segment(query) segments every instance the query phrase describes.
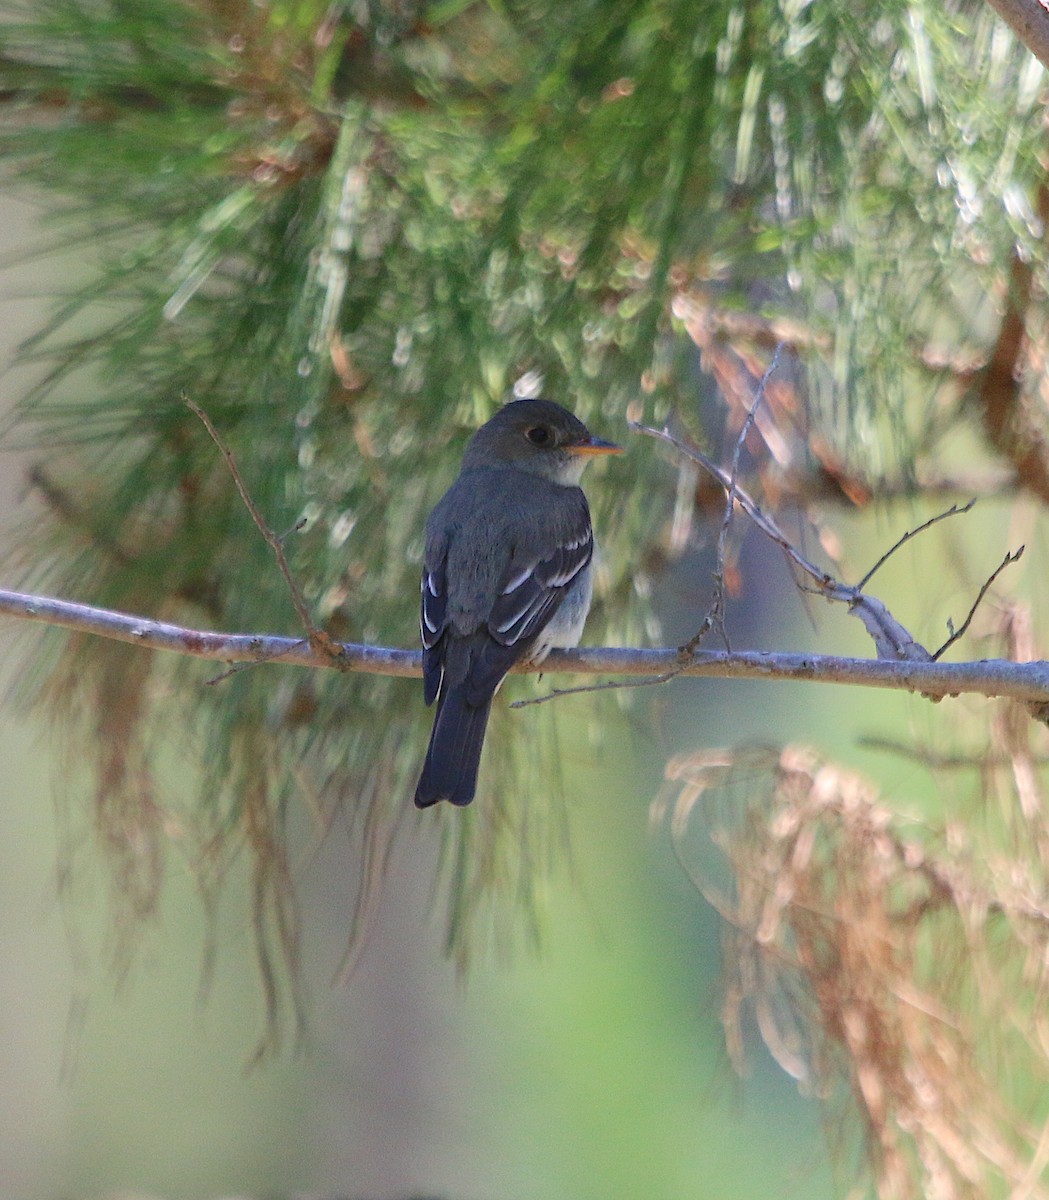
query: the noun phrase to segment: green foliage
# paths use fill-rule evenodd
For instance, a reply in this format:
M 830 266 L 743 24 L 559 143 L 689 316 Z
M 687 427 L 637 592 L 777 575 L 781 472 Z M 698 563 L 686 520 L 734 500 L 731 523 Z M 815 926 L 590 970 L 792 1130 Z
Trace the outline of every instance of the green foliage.
M 8 174 L 42 202 L 72 283 L 23 355 L 49 367 L 20 408 L 20 430 L 46 444 L 53 523 L 46 547 L 37 537 L 25 580 L 93 603 L 227 629 L 294 632 L 289 595 L 210 441 L 183 405 L 183 393 L 199 402 L 231 444 L 256 503 L 278 532 L 309 518 L 288 549 L 317 618 L 343 639 L 413 644 L 422 522 L 452 474 L 465 437 L 528 371 L 605 434 L 616 436 L 629 403 L 655 417 L 696 411 L 694 354 L 668 313 L 674 290 L 699 290 L 726 307 L 799 318 L 832 349 L 810 363 L 811 419 L 845 459 L 897 476 L 928 441 L 935 387 L 914 400 L 914 345 L 927 339 L 985 344 L 984 311 L 1015 240 L 1033 244 L 1039 231 L 1031 212 L 1041 75 L 979 5 L 728 2 L 601 0 L 334 5 L 325 0 L 38 0 L 5 4 L 0 34 L 0 146 Z M 262 961 L 276 948 L 294 961 L 298 943 L 290 892 L 297 806 L 307 796 L 325 821 L 341 805 L 363 846 L 399 821 L 426 736 L 420 697 L 403 682 L 258 668 L 206 688 L 202 669 L 79 641 L 38 684 L 37 699 L 96 737 L 100 820 L 123 866 L 118 890 L 139 916 L 155 904 L 161 811 L 196 839 L 203 893 L 210 896 L 239 847 L 253 853 Z M 492 746 L 486 788 L 474 809 L 447 824 L 454 950 L 465 956 L 477 919 L 507 894 L 529 909 L 563 838 L 558 789 L 537 787 L 556 764 L 551 708 L 528 712 L 527 755 Z M 595 615 L 591 636 L 640 640 L 646 613 L 630 580 L 670 507 L 667 472 L 635 446 L 630 466 L 592 481 L 596 520 L 606 548 L 603 594 L 615 601 Z M 183 795 L 158 799 L 151 790 L 160 729 L 169 733 L 185 778 Z

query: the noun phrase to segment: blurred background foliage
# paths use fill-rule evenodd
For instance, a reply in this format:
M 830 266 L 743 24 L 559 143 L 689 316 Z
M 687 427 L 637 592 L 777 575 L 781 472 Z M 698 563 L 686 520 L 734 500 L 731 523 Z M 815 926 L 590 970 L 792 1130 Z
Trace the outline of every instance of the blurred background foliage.
M 561 398 L 602 435 L 625 440 L 624 418 L 676 421 L 720 457 L 729 456 L 773 347 L 789 348 L 745 448 L 747 484 L 855 578 L 904 525 L 947 497 L 994 496 L 987 542 L 957 534 L 946 558 L 957 590 L 990 573 L 1010 525 L 1036 533 L 1018 587 L 1039 575 L 1038 506 L 1049 494 L 1039 335 L 1046 322 L 1044 71 L 980 3 L 636 0 L 398 1 L 392 0 L 8 0 L 0 6 L 0 150 L 5 181 L 38 206 L 46 233 L 26 254 L 62 265 L 50 318 L 23 344 L 18 362 L 31 370 L 8 434 L 30 454 L 35 507 L 7 556 L 17 585 L 199 627 L 296 633 L 288 591 L 185 396 L 205 409 L 230 445 L 259 509 L 286 541 L 296 575 L 323 626 L 344 640 L 414 645 L 422 526 L 473 428 L 512 392 Z M 401 680 L 253 668 L 205 688 L 201 665 L 58 634 L 35 650 L 21 696 L 61 725 L 75 760 L 90 759 L 94 835 L 108 857 L 121 967 L 160 904 L 163 870 L 175 846 L 216 924 L 224 882 L 249 889 L 269 1031 L 302 1017 L 300 909 L 292 879 L 334 828 L 351 841 L 356 933 L 366 931 L 390 842 L 405 823 L 429 715 Z M 462 966 L 480 946 L 541 937 L 543 899 L 570 840 L 563 771 L 632 737 L 644 745 L 660 714 L 623 691 L 496 716 L 479 800 L 467 813 L 438 813 L 448 949 Z M 588 640 L 633 645 L 694 632 L 706 611 L 710 546 L 721 522 L 721 499 L 688 469 L 639 443 L 588 486 L 604 553 Z M 762 593 L 737 536 L 726 567 L 743 641 L 785 601 Z M 938 645 L 944 617 L 936 590 L 912 631 Z M 832 742 L 831 712 L 805 736 Z M 1003 624 L 985 633 L 992 652 L 1007 639 Z

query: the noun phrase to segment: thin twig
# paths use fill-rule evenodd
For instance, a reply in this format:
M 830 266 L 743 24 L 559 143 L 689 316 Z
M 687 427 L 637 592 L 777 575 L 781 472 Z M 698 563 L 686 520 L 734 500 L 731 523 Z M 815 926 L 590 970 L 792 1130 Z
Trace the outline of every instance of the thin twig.
M 315 624 L 308 605 L 291 571 L 284 548 L 283 538 L 275 534 L 266 522 L 254 501 L 241 475 L 233 455 L 205 411 L 184 392 L 183 399 L 189 409 L 202 423 L 221 454 L 239 494 L 255 525 L 273 551 L 280 571 L 288 588 L 295 609 L 313 647 L 336 657 L 340 654 L 339 644 L 325 631 Z M 301 519 L 284 538 L 301 529 L 305 522 Z
M 880 567 L 904 544 L 942 520 L 971 511 L 975 498 L 963 505 L 954 505 L 903 534 L 855 586 L 846 585 L 812 563 L 782 531 L 774 520 L 762 511 L 733 476 L 712 461 L 701 451 L 669 433 L 668 429 L 658 430 L 631 421 L 631 429 L 669 443 L 712 475 L 725 490 L 730 503 L 737 502 L 755 524 L 781 548 L 795 566 L 812 579 L 814 587 L 810 588 L 828 600 L 846 603 L 850 612 L 861 620 L 874 642 L 879 658 L 892 660 L 931 661 L 938 658 L 966 632 L 980 603 L 1002 570 L 1020 557 L 1021 550 L 1007 556 L 981 588 L 963 624 L 934 655 L 913 638 L 882 601 L 865 593 L 863 589 Z M 701 631 L 681 651 L 683 660 L 695 647 L 712 620 L 709 613 Z
M 947 517 L 969 512 L 976 500 L 960 505 L 954 505 L 905 533 L 875 564 L 856 586 L 846 585 L 818 567 L 799 551 L 771 517 L 764 513 L 737 483 L 735 491 L 737 501 L 754 523 L 772 540 L 778 544 L 794 565 L 813 580 L 813 590 L 828 600 L 846 603 L 850 612 L 861 620 L 874 641 L 879 657 L 889 659 L 931 660 L 940 655 L 957 638 L 953 636 L 934 656 L 917 642 L 881 601 L 864 593 L 863 587 L 892 554 L 909 540 Z M 631 422 L 632 429 L 668 443 L 704 468 L 727 490 L 731 487 L 731 479 L 726 472 L 695 447 L 683 442 L 666 430 L 658 430 Z M 1001 570 L 1017 558 L 1010 554 L 984 585 L 957 637 L 965 632 L 979 603 Z
M 765 535 L 778 544 L 796 566 L 813 579 L 819 592 L 823 594 L 846 586 L 837 583 L 829 573 L 819 568 L 801 553 L 788 537 L 737 482 L 734 489 L 736 502 Z M 732 486 L 729 474 L 699 449 L 672 434 L 666 429 L 660 430 L 630 421 L 628 426 L 634 431 L 668 443 L 701 466 L 716 479 L 721 486 L 727 490 Z
M 272 654 L 245 662 L 234 663 L 225 670 L 216 675 L 205 680 L 205 686 L 211 687 L 223 682 L 241 672 L 264 663 L 281 661 L 285 652 L 281 647 L 275 647 Z M 309 645 L 308 639 L 299 639 L 298 645 Z
M 947 640 L 932 656 L 934 660 L 938 660 L 950 646 L 960 639 L 967 630 L 973 619 L 978 607 L 997 578 L 1006 567 L 1015 563 L 1021 558 L 1025 550 L 1025 546 L 1021 545 L 1016 551 L 1007 553 L 1000 563 L 981 587 L 963 623 L 957 630 L 952 632 Z
M 727 650 L 732 649 L 724 621 L 724 568 L 726 544 L 738 493 L 738 476 L 743 447 L 765 399 L 767 384 L 778 366 L 783 343 L 777 345 L 771 361 L 759 383 L 749 410 L 735 441 L 728 477 L 724 510 L 717 543 L 713 595 L 706 615 L 699 629 L 681 648 L 683 656 L 690 656 L 712 628 L 717 629 Z
M 675 664 L 674 669 L 654 676 L 639 679 L 613 680 L 587 685 L 581 685 L 569 688 L 556 688 L 540 696 L 516 700 L 510 703 L 509 708 L 516 709 L 542 704 L 564 696 L 628 688 L 639 688 L 664 684 L 682 673 L 687 663 Z
M 888 560 L 899 549 L 910 540 L 939 522 L 952 516 L 965 514 L 971 511 L 978 500 L 974 497 L 963 505 L 953 504 L 947 509 L 935 515 L 924 522 L 904 533 L 875 563 L 855 586 L 857 591 L 862 591 L 874 575 Z

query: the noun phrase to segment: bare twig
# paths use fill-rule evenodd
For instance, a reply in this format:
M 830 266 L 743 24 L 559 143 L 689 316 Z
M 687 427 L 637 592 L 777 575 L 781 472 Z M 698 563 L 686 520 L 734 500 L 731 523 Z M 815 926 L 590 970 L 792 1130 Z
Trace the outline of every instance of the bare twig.
M 962 637 L 971 623 L 978 607 L 997 578 L 1006 567 L 1015 563 L 1022 557 L 1025 547 L 1021 545 L 1016 551 L 1007 553 L 1001 562 L 983 584 L 974 600 L 966 617 L 962 624 L 957 630 L 952 632 L 948 639 L 933 653 L 933 659 L 938 660 L 948 648 Z
M 734 488 L 736 502 L 764 534 L 779 545 L 793 562 L 805 573 L 811 576 L 821 593 L 827 586 L 837 584 L 830 575 L 816 566 L 799 551 L 771 517 L 767 516 L 745 490 L 737 483 Z M 675 436 L 665 429 L 659 430 L 634 422 L 629 422 L 629 429 L 668 443 L 702 467 L 715 478 L 726 491 L 732 486 L 730 475 L 698 448 Z
M 733 473 L 725 471 L 701 451 L 664 430 L 658 430 L 632 422 L 630 426 L 633 430 L 669 443 L 712 475 L 725 490 L 729 505 L 736 501 L 758 528 L 781 548 L 793 564 L 813 581 L 812 590 L 829 600 L 847 603 L 850 612 L 859 617 L 874 641 L 879 658 L 918 661 L 938 660 L 968 629 L 978 607 L 1001 572 L 1020 558 L 1024 548 L 1008 554 L 981 587 L 963 623 L 933 655 L 918 643 L 880 600 L 863 592 L 864 588 L 874 575 L 897 550 L 916 536 L 949 517 L 968 513 L 976 503 L 975 498 L 962 505 L 955 504 L 904 533 L 875 563 L 856 585 L 843 584 L 803 555 L 772 518 L 768 516 L 738 483 Z M 684 657 L 694 650 L 707 626 L 705 621 L 702 631 L 681 649 Z M 719 539 L 719 562 L 723 544 Z M 763 389 L 768 377 L 761 380 Z M 722 524 L 722 537 L 727 526 Z
M 977 502 L 975 496 L 963 505 L 953 504 L 947 509 L 935 515 L 924 522 L 905 532 L 874 564 L 855 586 L 856 591 L 862 591 L 881 567 L 887 562 L 889 558 L 907 542 L 936 524 L 952 516 L 969 513 Z
M 863 592 L 862 585 L 852 586 L 839 582 L 828 572 L 818 567 L 799 550 L 780 528 L 737 483 L 734 488 L 736 500 L 758 528 L 781 548 L 793 564 L 813 581 L 812 589 L 829 601 L 845 603 L 851 612 L 861 620 L 873 640 L 880 658 L 929 662 L 933 656 L 918 643 L 880 600 Z M 728 491 L 732 485 L 730 476 L 700 450 L 664 430 L 658 430 L 632 422 L 630 426 L 633 430 L 669 443 L 707 471 Z M 970 505 L 953 507 L 904 535 L 864 578 L 865 583 L 891 553 L 911 537 L 948 516 L 969 510 Z
M 780 546 L 791 562 L 814 582 L 811 589 L 828 600 L 846 603 L 850 612 L 859 617 L 872 638 L 880 660 L 907 662 L 931 662 L 935 656 L 917 642 L 879 599 L 863 594 L 862 587 L 894 552 L 919 533 L 947 517 L 971 510 L 975 500 L 961 506 L 955 505 L 904 534 L 855 587 L 844 584 L 809 560 L 737 482 L 739 450 L 778 358 L 778 351 L 759 386 L 758 394 L 737 441 L 731 470 L 727 472 L 698 449 L 664 430 L 658 430 L 629 421 L 630 429 L 669 443 L 712 475 L 726 491 L 726 508 L 718 544 L 718 567 L 723 563 L 724 539 L 736 502 L 764 534 Z M 648 686 L 665 682 L 679 674 L 691 674 L 701 640 L 718 619 L 718 581 L 716 577 L 714 601 L 698 632 L 677 651 L 677 664 L 643 683 L 624 680 L 551 691 L 548 695 L 515 702 L 516 708 L 572 694 L 632 686 Z M 1007 557 L 981 589 L 957 637 L 965 632 L 980 601 L 1002 569 L 1019 555 Z M 946 693 L 921 689 L 928 698 L 938 698 Z M 938 658 L 956 637 L 952 637 L 937 653 Z M 781 662 L 785 656 L 771 656 Z
M 205 680 L 205 686 L 212 687 L 224 682 L 236 674 L 267 662 L 274 662 L 281 661 L 285 652 L 282 646 L 274 647 L 273 653 L 266 657 L 262 657 L 245 662 L 234 663 L 225 670 L 216 675 Z M 301 639 L 296 643 L 301 646 L 309 644 L 308 639 Z
M 201 422 L 223 457 L 236 488 L 255 525 L 273 551 L 281 574 L 287 585 L 294 607 L 307 633 L 311 646 L 335 657 L 342 653 L 339 644 L 325 631 L 316 625 L 302 592 L 292 574 L 283 545 L 284 538 L 301 529 L 305 523 L 302 519 L 283 537 L 278 536 L 268 526 L 245 484 L 232 453 L 203 409 L 184 393 L 183 399 L 189 409 Z
M 512 710 L 545 703 L 564 696 L 633 687 L 637 688 L 664 684 L 683 672 L 687 664 L 679 663 L 672 670 L 656 675 L 634 680 L 611 680 L 600 683 L 569 688 L 554 688 L 550 692 L 534 697 L 516 700 L 509 705 Z
M 678 647 L 650 649 L 616 648 L 553 650 L 539 668 L 525 664 L 514 669 L 521 673 L 573 672 L 577 674 L 651 676 L 679 674 L 697 677 L 751 678 L 823 682 L 918 692 L 931 696 L 977 695 L 1000 696 L 1049 704 L 1049 661 L 1015 662 L 999 659 L 957 663 L 906 660 L 860 659 L 824 655 L 698 651 L 683 667 Z M 137 616 L 43 596 L 0 590 L 0 613 L 136 645 L 214 661 L 235 662 L 273 662 L 304 667 L 336 669 L 400 677 L 421 677 L 422 651 L 341 642 L 338 660 L 299 639 L 266 635 L 200 631 Z
M 754 395 L 750 408 L 735 441 L 726 490 L 725 505 L 717 543 L 713 593 L 707 613 L 698 630 L 681 648 L 683 656 L 690 656 L 712 628 L 717 629 L 728 651 L 731 647 L 724 621 L 724 567 L 726 543 L 738 493 L 738 476 L 742 449 L 764 401 L 768 382 L 778 366 L 783 343 L 779 343 Z

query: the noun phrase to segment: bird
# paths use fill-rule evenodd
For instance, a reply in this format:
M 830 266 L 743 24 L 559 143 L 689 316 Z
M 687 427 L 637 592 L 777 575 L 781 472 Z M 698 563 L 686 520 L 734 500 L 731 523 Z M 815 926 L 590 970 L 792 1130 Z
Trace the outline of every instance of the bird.
M 523 399 L 505 404 L 470 437 L 457 479 L 434 508 L 427 522 L 421 588 L 424 701 L 436 707 L 427 753 L 413 800 L 422 809 L 444 800 L 463 807 L 474 798 L 484 738 L 493 698 L 509 670 L 519 661 L 541 664 L 551 648 L 577 645 L 591 604 L 594 540 L 587 500 L 579 485 L 584 468 L 594 456 L 622 453 L 622 447 L 596 437 L 567 409 L 546 399 Z

